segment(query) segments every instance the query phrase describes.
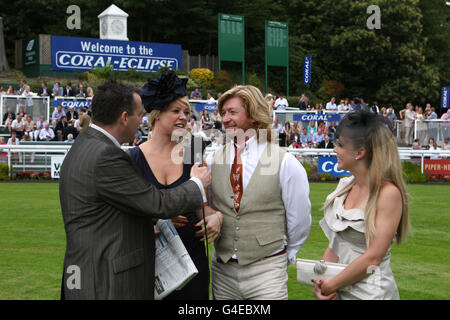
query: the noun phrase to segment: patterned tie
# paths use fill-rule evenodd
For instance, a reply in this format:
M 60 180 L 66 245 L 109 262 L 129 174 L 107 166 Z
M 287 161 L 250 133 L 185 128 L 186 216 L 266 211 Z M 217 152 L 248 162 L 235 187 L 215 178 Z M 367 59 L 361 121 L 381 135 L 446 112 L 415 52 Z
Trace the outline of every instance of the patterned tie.
M 243 179 L 242 174 L 243 168 L 239 153 L 236 144 L 234 144 L 235 151 L 235 155 L 233 163 L 231 168 L 230 179 L 232 187 L 234 194 L 234 207 L 237 213 L 239 211 L 240 207 L 240 203 L 243 193 Z

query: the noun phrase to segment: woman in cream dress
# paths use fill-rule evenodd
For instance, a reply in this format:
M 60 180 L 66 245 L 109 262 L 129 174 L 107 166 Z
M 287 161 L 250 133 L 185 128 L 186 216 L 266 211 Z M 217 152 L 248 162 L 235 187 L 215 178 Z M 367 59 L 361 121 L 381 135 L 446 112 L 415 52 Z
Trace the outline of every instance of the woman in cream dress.
M 426 119 L 426 115 L 423 114 L 423 110 L 420 106 L 415 114 L 415 119 L 418 120 L 417 127 L 417 138 L 418 138 L 421 145 L 425 145 L 426 143 L 426 138 L 428 126 L 426 122 L 423 121 Z
M 390 265 L 391 246 L 394 238 L 398 244 L 405 239 L 409 228 L 408 211 L 408 200 L 402 174 L 402 170 L 395 139 L 383 117 L 364 111 L 350 112 L 341 122 L 337 129 L 337 138 L 334 150 L 338 156 L 338 169 L 351 171 L 354 176 L 341 179 L 336 190 L 327 197 L 324 207 L 324 218 L 319 222 L 330 243 L 323 256 L 324 261 L 347 264 L 346 268 L 333 278 L 326 280 L 314 280 L 315 284 L 313 292 L 318 299 L 400 299 L 399 294 Z

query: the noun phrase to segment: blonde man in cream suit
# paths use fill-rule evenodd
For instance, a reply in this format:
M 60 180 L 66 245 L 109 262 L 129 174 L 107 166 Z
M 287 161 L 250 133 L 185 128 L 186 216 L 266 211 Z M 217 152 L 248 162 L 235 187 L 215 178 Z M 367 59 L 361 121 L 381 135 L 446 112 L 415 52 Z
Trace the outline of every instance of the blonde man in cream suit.
M 255 86 L 235 86 L 225 93 L 218 101 L 218 107 L 229 141 L 213 155 L 206 159 L 212 174 L 209 203 L 217 210 L 223 213 L 223 222 L 220 237 L 215 240 L 215 251 L 212 258 L 212 287 L 213 297 L 218 300 L 229 300 L 268 299 L 277 300 L 288 299 L 287 283 L 288 277 L 286 269 L 289 264 L 295 263 L 296 255 L 308 236 L 311 224 L 309 186 L 305 170 L 295 157 L 281 149 L 277 144 L 276 130 L 271 131 L 272 118 L 268 105 L 260 91 Z

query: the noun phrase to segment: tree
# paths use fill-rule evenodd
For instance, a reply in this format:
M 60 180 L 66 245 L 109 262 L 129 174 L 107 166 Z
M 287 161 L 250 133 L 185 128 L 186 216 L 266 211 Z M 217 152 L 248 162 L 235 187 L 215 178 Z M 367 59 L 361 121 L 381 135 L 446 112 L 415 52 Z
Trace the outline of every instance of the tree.
M 299 95 L 306 90 L 318 91 L 326 75 L 326 66 L 323 65 L 322 59 L 324 55 L 320 46 L 321 42 L 326 34 L 323 33 L 325 29 L 326 25 L 323 20 L 325 6 L 324 8 L 322 1 L 308 0 L 290 0 L 286 2 L 285 8 L 288 13 L 288 18 L 290 37 L 289 41 L 290 51 L 290 85 L 291 91 Z M 303 70 L 303 60 L 305 56 L 312 56 L 312 73 L 313 81 L 307 88 L 302 84 Z
M 323 80 L 333 80 L 343 83 L 345 87 L 343 95 L 350 97 L 359 96 L 368 101 L 375 99 L 383 104 L 393 102 L 402 104 L 408 101 L 422 102 L 426 99 L 436 99 L 439 85 L 439 74 L 435 67 L 426 63 L 425 54 L 425 43 L 422 34 L 422 15 L 418 0 L 381 0 L 359 1 L 343 0 L 339 1 L 325 0 L 320 2 L 293 0 L 289 2 L 289 11 L 298 11 L 297 22 L 291 21 L 291 32 L 300 39 L 294 45 L 303 47 L 304 54 L 312 56 L 312 67 L 313 87 L 316 91 Z M 368 30 L 366 22 L 369 16 L 366 12 L 367 7 L 374 4 L 381 8 L 381 29 Z M 301 66 L 292 68 L 302 70 Z
M 439 87 L 450 84 L 450 69 L 448 65 L 450 58 L 450 8 L 445 5 L 445 0 L 321 0 L 255 0 L 251 1 L 233 0 L 140 0 L 116 0 L 115 4 L 129 13 L 128 36 L 131 41 L 160 42 L 180 44 L 192 54 L 217 54 L 217 13 L 224 13 L 245 16 L 246 70 L 247 75 L 256 74 L 259 79 L 264 79 L 264 20 L 289 22 L 290 78 L 290 92 L 298 95 L 304 91 L 317 93 L 324 81 L 335 81 L 345 85 L 341 96 L 350 97 L 359 96 L 370 102 L 374 98 L 382 104 L 393 103 L 402 108 L 406 102 L 419 103 L 431 102 L 436 107 L 439 103 Z M 14 61 L 14 41 L 41 33 L 85 37 L 98 37 L 99 29 L 97 16 L 111 4 L 111 0 L 98 0 L 93 2 L 89 0 L 38 0 L 26 4 L 16 1 L 1 7 L 4 14 L 5 44 L 8 61 Z M 66 25 L 67 15 L 65 11 L 69 4 L 77 4 L 81 10 L 81 30 L 67 30 Z M 366 22 L 370 15 L 366 13 L 368 5 L 379 5 L 381 12 L 381 29 L 368 30 Z M 283 91 L 285 78 L 282 68 L 269 67 L 270 86 L 277 92 Z M 312 56 L 312 83 L 306 87 L 302 83 L 304 56 Z M 225 66 L 231 78 L 236 77 L 232 67 Z
M 3 19 L 4 18 L 0 17 L 0 72 L 9 71 L 9 65 L 6 57 L 4 41 L 3 24 Z
M 425 51 L 426 63 L 437 68 L 437 72 L 439 73 L 440 81 L 439 87 L 447 86 L 450 85 L 450 69 L 449 65 L 450 57 L 450 6 L 446 6 L 446 0 L 421 0 L 419 4 L 423 17 L 422 21 L 423 27 L 423 36 L 426 40 L 425 45 Z

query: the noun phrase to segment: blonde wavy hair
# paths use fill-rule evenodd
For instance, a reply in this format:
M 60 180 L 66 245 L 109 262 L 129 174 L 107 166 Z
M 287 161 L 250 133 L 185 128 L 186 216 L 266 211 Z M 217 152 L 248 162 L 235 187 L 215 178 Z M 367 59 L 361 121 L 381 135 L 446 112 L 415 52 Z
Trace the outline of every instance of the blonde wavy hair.
M 403 175 L 402 167 L 395 138 L 382 117 L 365 111 L 350 112 L 341 122 L 337 129 L 337 136 L 344 136 L 351 142 L 353 150 L 359 150 L 362 148 L 366 150 L 368 159 L 369 183 L 369 198 L 365 210 L 365 232 L 367 247 L 376 232 L 375 224 L 376 210 L 376 206 L 379 194 L 382 187 L 386 182 L 390 182 L 397 187 L 401 194 L 402 204 L 402 215 L 396 233 L 396 241 L 398 245 L 405 239 L 410 230 L 409 213 L 409 202 Z M 325 202 L 324 209 L 332 206 L 335 199 L 350 191 L 355 184 L 354 180 Z
M 224 103 L 231 98 L 236 97 L 240 98 L 246 111 L 248 117 L 249 117 L 255 121 L 254 128 L 257 134 L 257 138 L 260 139 L 261 135 L 260 134 L 261 130 L 266 130 L 267 134 L 267 141 L 270 142 L 272 141 L 271 127 L 272 123 L 272 115 L 268 104 L 261 92 L 258 88 L 250 85 L 237 85 L 223 94 L 218 101 L 218 109 L 221 116 Z
M 170 104 L 164 109 L 162 110 L 152 110 L 149 115 L 149 122 L 152 128 L 154 128 L 156 122 L 158 117 L 161 113 L 162 112 L 166 111 L 168 107 Z M 180 97 L 171 102 L 172 103 L 176 101 L 179 101 L 189 108 L 190 111 L 190 105 L 187 96 L 183 96 L 185 97 Z

